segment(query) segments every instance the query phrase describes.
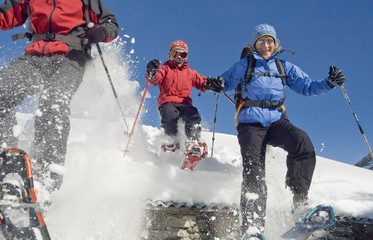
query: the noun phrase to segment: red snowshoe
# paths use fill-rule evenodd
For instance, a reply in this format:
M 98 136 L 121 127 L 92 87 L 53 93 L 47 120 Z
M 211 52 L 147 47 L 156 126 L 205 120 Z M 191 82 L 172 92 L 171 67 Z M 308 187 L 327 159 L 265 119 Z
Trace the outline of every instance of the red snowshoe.
M 208 151 L 207 144 L 204 142 L 199 141 L 195 140 L 189 144 L 185 151 L 185 159 L 181 167 L 181 169 L 183 169 L 193 171 L 194 169 L 201 161 L 204 158 L 208 155 Z

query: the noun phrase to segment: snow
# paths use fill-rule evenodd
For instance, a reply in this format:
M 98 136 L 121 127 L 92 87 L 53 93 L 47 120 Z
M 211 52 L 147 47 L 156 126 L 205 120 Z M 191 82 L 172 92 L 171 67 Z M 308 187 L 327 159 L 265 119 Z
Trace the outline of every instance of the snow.
M 128 46 L 120 39 L 109 44 L 103 45 L 104 57 L 117 91 L 121 107 L 117 104 L 101 62 L 97 55 L 93 62 L 88 65 L 84 80 L 71 105 L 71 126 L 66 163 L 64 169 L 53 169 L 64 174 L 64 181 L 61 189 L 52 196 L 52 204 L 45 217 L 52 239 L 126 239 L 130 240 L 137 239 L 141 230 L 146 199 L 155 200 L 195 203 L 219 203 L 239 205 L 242 166 L 239 146 L 235 136 L 219 133 L 215 134 L 214 157 L 208 157 L 192 172 L 180 170 L 184 154 L 180 152 L 166 153 L 160 152 L 160 143 L 165 139 L 160 129 L 155 127 L 142 125 L 140 118 L 127 155 L 123 158 L 127 138 L 121 117 L 119 107 L 123 109 L 127 121 L 131 129 L 143 92 L 138 82 L 130 80 L 133 73 L 129 55 L 120 56 Z M 317 157 L 317 163 L 309 196 L 312 204 L 329 203 L 334 206 L 337 215 L 373 218 L 373 172 L 325 158 Z M 269 147 L 267 151 L 266 173 L 268 188 L 268 199 L 266 229 L 270 229 L 267 238 L 274 239 L 289 226 L 289 222 L 282 220 L 290 218 L 292 196 L 289 189 L 285 188 L 286 160 L 286 152 L 280 149 Z M 23 128 L 18 130 L 23 148 L 28 149 L 32 133 L 30 129 L 32 122 L 28 114 L 17 114 Z M 212 132 L 204 131 L 202 136 L 211 149 Z M 142 113 L 147 111 L 145 102 Z
M 17 137 L 21 134 L 21 126 L 17 125 L 13 126 L 13 127 L 12 131 L 14 136 Z
M 64 175 L 65 173 L 65 168 L 62 166 L 61 165 L 52 163 L 53 164 L 51 164 L 47 167 L 49 168 L 51 172 L 56 173 L 60 175 Z

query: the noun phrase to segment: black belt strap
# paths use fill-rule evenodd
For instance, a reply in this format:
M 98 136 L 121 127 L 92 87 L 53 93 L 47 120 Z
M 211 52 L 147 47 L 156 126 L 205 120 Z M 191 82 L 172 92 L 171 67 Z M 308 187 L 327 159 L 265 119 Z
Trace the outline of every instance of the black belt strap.
M 28 32 L 24 33 L 21 33 L 12 35 L 12 40 L 15 41 L 21 39 L 28 38 L 30 40 L 32 36 L 32 34 Z
M 80 38 L 75 36 L 67 35 L 62 35 L 54 33 L 39 34 L 23 33 L 19 33 L 21 34 L 16 34 L 12 36 L 13 41 L 21 39 L 28 38 L 31 42 L 32 43 L 42 40 L 49 41 L 60 41 L 65 43 L 72 47 L 72 48 L 76 50 L 83 51 L 85 50 L 85 45 L 88 43 L 88 39 L 84 38 Z
M 241 107 L 257 107 L 266 108 L 275 109 L 280 107 L 284 102 L 286 97 L 284 97 L 278 102 L 265 100 L 257 101 L 259 100 L 254 100 L 244 99 L 244 105 Z

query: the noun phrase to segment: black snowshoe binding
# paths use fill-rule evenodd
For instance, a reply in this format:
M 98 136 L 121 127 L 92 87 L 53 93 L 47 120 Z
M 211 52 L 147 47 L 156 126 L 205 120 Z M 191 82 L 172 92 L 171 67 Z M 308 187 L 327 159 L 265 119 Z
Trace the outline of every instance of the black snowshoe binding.
M 13 148 L 5 151 L 0 154 L 0 190 L 0 239 L 34 240 L 38 239 L 49 240 L 51 239 L 42 215 L 41 210 L 36 198 L 30 160 L 28 156 L 23 150 Z

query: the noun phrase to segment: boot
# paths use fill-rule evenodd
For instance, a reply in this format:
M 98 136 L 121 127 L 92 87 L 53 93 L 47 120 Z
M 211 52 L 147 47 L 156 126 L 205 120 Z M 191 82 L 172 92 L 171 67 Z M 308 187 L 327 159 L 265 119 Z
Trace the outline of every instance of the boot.
M 303 205 L 308 205 L 308 199 L 309 201 L 308 195 L 300 194 L 295 194 L 293 197 L 293 205 L 294 209 L 295 209 Z
M 293 197 L 293 210 L 292 210 L 294 222 L 297 223 L 301 222 L 312 209 L 308 202 L 309 199 L 307 195 L 303 194 L 295 194 Z

